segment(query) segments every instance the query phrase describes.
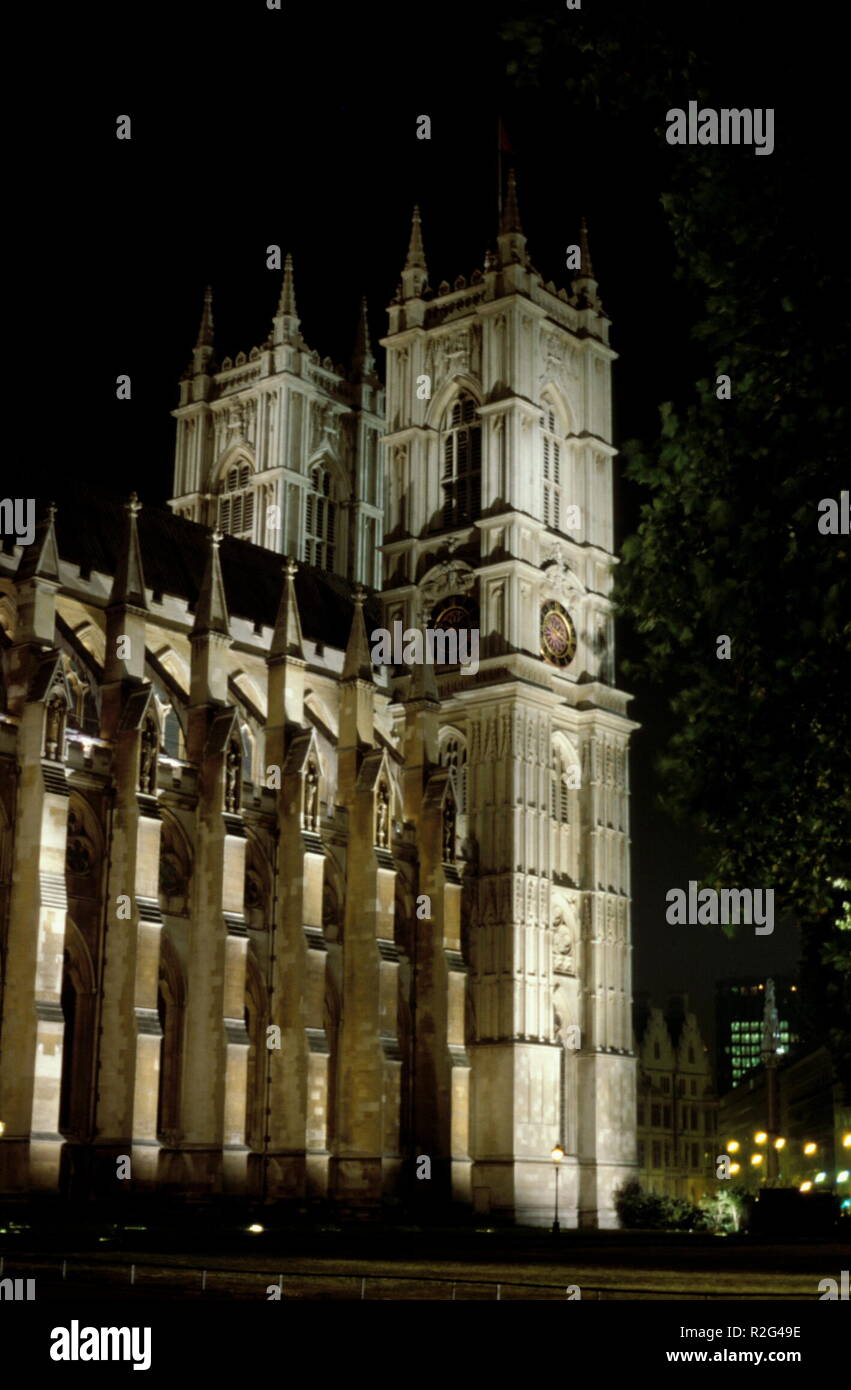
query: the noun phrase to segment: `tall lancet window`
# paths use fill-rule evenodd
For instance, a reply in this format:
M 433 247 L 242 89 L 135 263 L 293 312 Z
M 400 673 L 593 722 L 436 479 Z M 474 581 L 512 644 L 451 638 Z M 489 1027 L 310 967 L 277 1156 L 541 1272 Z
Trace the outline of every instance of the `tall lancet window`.
M 471 521 L 478 516 L 481 506 L 481 429 L 475 400 L 465 393 L 455 401 L 444 425 L 443 442 L 443 470 L 441 480 L 444 496 L 443 523 L 445 527 L 454 527 Z
M 562 515 L 562 443 L 557 434 L 557 423 L 555 413 L 548 405 L 545 414 L 539 420 L 542 443 L 543 509 L 543 518 L 545 525 L 560 531 Z
M 318 465 L 310 471 L 311 487 L 306 496 L 305 549 L 305 563 L 330 572 L 334 572 L 335 564 L 337 521 L 337 505 L 334 482 L 330 472 Z
M 254 489 L 251 483 L 251 468 L 246 462 L 227 470 L 221 486 L 218 501 L 218 525 L 223 532 L 250 541 L 254 539 L 254 525 L 255 503 Z

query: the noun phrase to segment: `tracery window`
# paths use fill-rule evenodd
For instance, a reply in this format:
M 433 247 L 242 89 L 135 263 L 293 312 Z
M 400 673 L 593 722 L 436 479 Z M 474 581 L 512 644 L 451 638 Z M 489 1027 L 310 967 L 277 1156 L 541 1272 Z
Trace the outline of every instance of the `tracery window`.
M 481 427 L 478 419 L 476 402 L 470 395 L 463 394 L 453 403 L 443 435 L 443 470 L 441 480 L 444 496 L 443 523 L 446 528 L 472 521 L 479 513 L 481 506 Z
M 305 546 L 305 563 L 330 572 L 334 572 L 337 534 L 337 504 L 334 481 L 329 471 L 318 465 L 311 470 L 311 489 L 306 495 Z
M 539 423 L 542 434 L 543 520 L 545 524 L 556 530 L 560 529 L 562 514 L 562 443 L 557 433 L 555 412 L 548 406 L 546 413 L 540 417 Z
M 251 485 L 251 468 L 246 462 L 229 468 L 223 480 L 218 501 L 218 525 L 223 532 L 246 540 L 253 540 L 255 505 L 255 496 L 254 489 Z
M 454 733 L 443 741 L 440 748 L 440 765 L 452 769 L 454 773 L 458 812 L 462 815 L 466 814 L 467 808 L 467 749 L 465 741 Z

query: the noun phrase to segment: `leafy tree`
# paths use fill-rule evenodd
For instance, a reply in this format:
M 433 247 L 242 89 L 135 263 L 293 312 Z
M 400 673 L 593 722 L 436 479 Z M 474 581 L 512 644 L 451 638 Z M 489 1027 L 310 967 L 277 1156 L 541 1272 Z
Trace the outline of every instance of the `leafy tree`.
M 532 16 L 506 27 L 511 73 L 520 87 L 567 93 L 578 111 L 655 129 L 661 158 L 646 165 L 669 226 L 673 277 L 692 312 L 691 344 L 705 363 L 692 392 L 661 404 L 659 437 L 625 444 L 626 474 L 644 494 L 637 530 L 624 542 L 616 585 L 617 603 L 639 638 L 638 656 L 624 668 L 631 685 L 668 695 L 671 733 L 659 763 L 666 804 L 696 824 L 705 858 L 704 881 L 715 886 L 772 887 L 777 908 L 799 922 L 819 1009 L 818 1036 L 829 1043 L 846 1085 L 851 1086 L 851 932 L 839 901 L 851 871 L 851 572 L 848 536 L 821 534 L 819 503 L 848 486 L 847 317 L 841 307 L 845 263 L 820 208 L 829 208 L 830 170 L 806 120 L 805 106 L 779 113 L 774 154 L 757 158 L 752 148 L 666 147 L 665 111 L 692 98 L 706 106 L 758 104 L 758 66 L 736 69 L 723 18 L 699 31 L 703 7 L 631 7 L 598 14 Z M 731 399 L 718 399 L 717 377 L 730 376 Z M 717 656 L 721 636 L 730 638 L 730 659 Z

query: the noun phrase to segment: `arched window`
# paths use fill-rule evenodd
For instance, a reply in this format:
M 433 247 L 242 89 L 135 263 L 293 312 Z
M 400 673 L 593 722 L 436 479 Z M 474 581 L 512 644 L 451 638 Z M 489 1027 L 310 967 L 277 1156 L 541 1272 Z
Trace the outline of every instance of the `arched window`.
M 441 766 L 451 768 L 455 775 L 455 785 L 459 815 L 467 814 L 467 750 L 466 743 L 459 735 L 452 733 L 442 741 L 439 754 Z
M 554 410 L 547 403 L 545 413 L 539 420 L 542 443 L 542 461 L 543 495 L 542 503 L 544 524 L 556 530 L 560 529 L 562 513 L 562 442 L 557 432 L 557 422 Z
M 444 495 L 443 523 L 445 527 L 453 527 L 471 521 L 479 514 L 481 506 L 481 429 L 475 400 L 465 393 L 455 401 L 448 415 L 443 434 L 443 469 L 441 481 Z
M 228 468 L 221 484 L 218 502 L 218 525 L 223 532 L 246 540 L 253 540 L 255 501 L 254 489 L 251 485 L 251 468 L 246 462 Z
M 330 572 L 334 572 L 335 562 L 337 522 L 337 505 L 334 481 L 329 471 L 317 465 L 310 471 L 311 488 L 306 497 L 305 546 L 305 563 Z
M 578 758 L 566 737 L 560 732 L 553 738 L 551 761 L 551 783 L 550 808 L 552 839 L 552 866 L 555 874 L 575 878 L 578 866 L 576 860 L 577 847 L 575 835 L 571 836 L 570 829 L 571 819 L 575 827 L 578 819 L 578 805 L 576 799 L 579 791 L 580 769 Z

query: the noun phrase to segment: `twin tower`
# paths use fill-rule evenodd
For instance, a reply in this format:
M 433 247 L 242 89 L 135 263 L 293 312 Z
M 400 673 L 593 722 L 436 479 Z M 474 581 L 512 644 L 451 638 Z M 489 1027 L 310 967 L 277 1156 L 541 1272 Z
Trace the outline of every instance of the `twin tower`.
M 28 758 L 63 777 L 78 809 L 63 849 L 85 832 L 107 860 L 117 819 L 105 820 L 91 785 L 96 772 L 116 786 L 148 877 L 119 928 L 108 882 L 90 916 L 90 984 L 112 1031 L 113 1053 L 84 1038 L 61 971 L 42 999 L 32 950 L 17 972 L 18 1003 L 9 1005 L 16 915 L 35 910 L 11 891 L 0 1077 L 1 1179 L 8 1191 L 34 1180 L 24 1152 L 37 1130 L 90 1148 L 94 1173 L 124 1145 L 148 1187 L 329 1199 L 361 1209 L 390 1198 L 451 1200 L 522 1223 L 549 1224 L 554 1206 L 554 1149 L 561 1149 L 559 1199 L 562 1224 L 615 1225 L 614 1192 L 635 1170 L 635 1059 L 632 1046 L 629 876 L 628 697 L 614 686 L 611 347 L 583 226 L 570 293 L 545 282 L 530 262 L 511 177 L 496 246 L 470 276 L 431 288 L 418 210 L 400 283 L 388 312 L 386 391 L 377 374 L 364 312 L 347 369 L 319 357 L 302 338 L 290 258 L 270 338 L 247 354 L 217 362 L 209 291 L 193 357 L 180 386 L 173 509 L 179 521 L 130 510 L 108 588 L 59 549 L 52 584 L 57 627 L 41 614 L 40 647 L 55 650 L 66 679 L 85 659 L 101 698 L 96 766 L 78 767 L 74 711 L 62 712 L 64 742 L 29 731 Z M 2 1079 L 28 1008 L 69 1034 L 110 1106 L 93 1099 L 72 1136 L 59 1077 L 54 1117 L 39 1088 L 37 1048 L 17 1061 L 30 1071 L 31 1091 Z M 373 667 L 371 633 L 395 624 L 478 630 L 479 667 Z M 200 592 L 153 556 L 180 538 L 209 552 Z M 135 611 L 145 657 L 120 672 L 109 649 Z M 19 685 L 10 709 L 21 728 L 27 700 L 55 721 L 47 687 Z M 20 559 L 19 589 L 38 585 L 44 534 Z M 62 1167 L 40 1142 L 39 1185 L 52 1186 Z M 277 614 L 262 607 L 270 565 L 278 575 Z M 16 1162 L 2 1166 L 2 1147 L 15 1136 Z M 123 966 L 108 946 L 121 935 Z

